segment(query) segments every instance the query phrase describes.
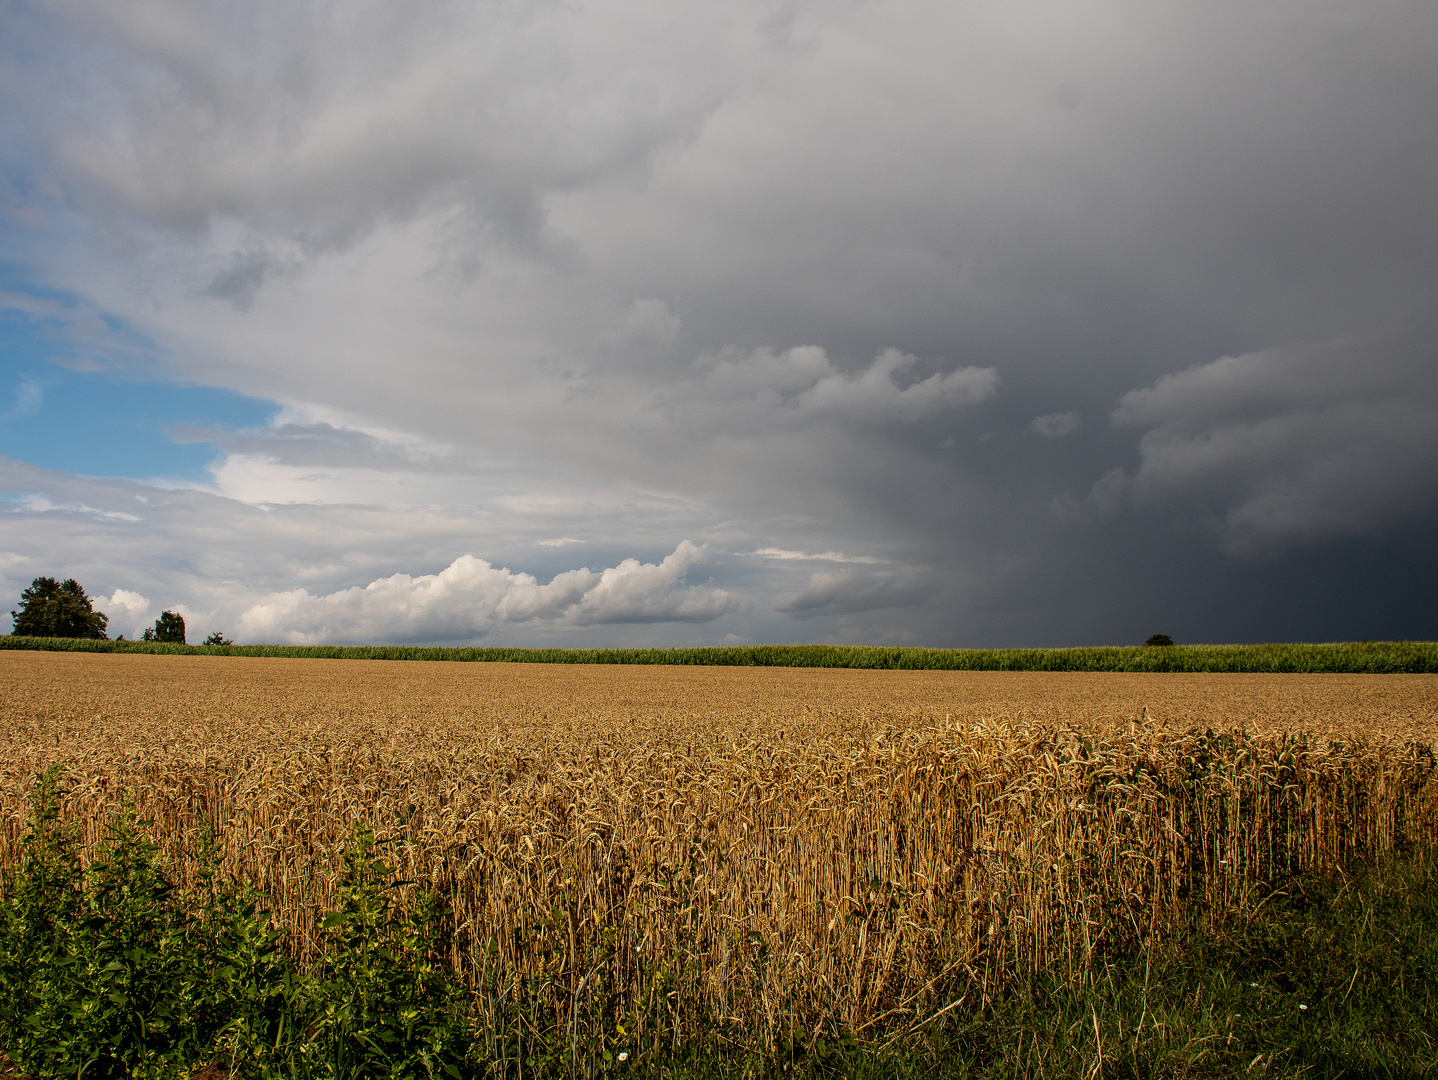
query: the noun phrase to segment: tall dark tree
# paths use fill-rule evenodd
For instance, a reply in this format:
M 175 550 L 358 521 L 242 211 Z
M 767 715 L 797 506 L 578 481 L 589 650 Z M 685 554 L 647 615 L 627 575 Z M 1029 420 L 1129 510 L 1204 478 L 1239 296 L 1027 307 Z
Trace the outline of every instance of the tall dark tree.
M 182 616 L 166 609 L 156 621 L 154 626 L 145 630 L 143 636 L 144 641 L 150 641 L 185 644 L 185 624 Z
M 104 613 L 93 611 L 91 600 L 74 578 L 60 582 L 50 577 L 37 577 L 21 595 L 19 610 L 11 612 L 13 622 L 12 635 L 98 639 L 105 641 L 108 618 Z

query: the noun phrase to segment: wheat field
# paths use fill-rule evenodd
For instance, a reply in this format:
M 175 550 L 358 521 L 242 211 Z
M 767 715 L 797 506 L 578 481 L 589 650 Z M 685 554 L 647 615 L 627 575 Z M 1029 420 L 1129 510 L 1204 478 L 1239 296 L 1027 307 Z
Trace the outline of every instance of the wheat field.
M 1114 949 L 1159 944 L 1181 927 L 1256 906 L 1286 872 L 1339 870 L 1352 859 L 1381 859 L 1397 842 L 1438 836 L 1438 676 L 1092 674 L 565 666 L 0 652 L 0 864 L 15 857 L 35 773 L 62 762 L 68 813 L 88 846 L 129 797 L 180 867 L 207 820 L 220 829 L 228 870 L 257 881 L 297 957 L 310 954 L 346 840 L 357 821 L 372 823 L 403 878 L 439 893 L 453 921 L 450 958 L 488 1014 L 562 1022 L 571 1031 L 615 1030 L 651 1046 L 715 1025 L 748 1047 L 828 1026 L 861 1034 L 907 1031 L 957 1000 L 977 1000 L 1017 970 L 1046 965 L 1080 973 Z

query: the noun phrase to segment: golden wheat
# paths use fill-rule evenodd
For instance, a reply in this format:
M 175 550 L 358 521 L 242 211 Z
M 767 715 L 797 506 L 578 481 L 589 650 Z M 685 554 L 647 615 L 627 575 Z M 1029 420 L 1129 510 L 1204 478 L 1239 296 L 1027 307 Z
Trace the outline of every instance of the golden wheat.
M 572 1019 L 584 1008 L 674 1037 L 705 1024 L 731 1025 L 736 1037 L 767 1040 L 829 1024 L 861 1032 L 902 1029 L 959 984 L 984 989 L 1019 966 L 1062 965 L 1079 972 L 1111 946 L 1162 940 L 1185 921 L 1216 918 L 1261 900 L 1263 887 L 1289 871 L 1332 871 L 1354 857 L 1381 857 L 1401 835 L 1432 837 L 1438 817 L 1432 748 L 1438 727 L 1438 676 L 1218 676 L 584 667 L 25 653 L 0 653 L 0 863 L 14 857 L 34 773 L 63 761 L 69 813 L 91 846 L 128 791 L 178 863 L 206 820 L 222 829 L 228 870 L 258 882 L 300 957 L 308 955 L 353 823 L 372 822 L 403 877 L 438 891 L 454 916 L 453 961 L 492 1011 L 509 1004 Z

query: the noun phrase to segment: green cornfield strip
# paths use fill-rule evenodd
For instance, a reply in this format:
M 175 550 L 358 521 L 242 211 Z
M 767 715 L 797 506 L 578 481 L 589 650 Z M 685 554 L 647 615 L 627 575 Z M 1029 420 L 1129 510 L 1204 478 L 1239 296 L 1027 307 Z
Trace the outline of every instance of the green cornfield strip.
M 0 636 L 0 649 L 297 658 L 577 664 L 619 664 L 937 670 L 1107 672 L 1260 673 L 1363 673 L 1386 674 L 1438 672 L 1438 642 L 1370 642 L 1031 649 L 948 649 L 823 645 L 771 645 L 684 648 L 616 649 L 248 645 L 215 646 L 12 636 Z

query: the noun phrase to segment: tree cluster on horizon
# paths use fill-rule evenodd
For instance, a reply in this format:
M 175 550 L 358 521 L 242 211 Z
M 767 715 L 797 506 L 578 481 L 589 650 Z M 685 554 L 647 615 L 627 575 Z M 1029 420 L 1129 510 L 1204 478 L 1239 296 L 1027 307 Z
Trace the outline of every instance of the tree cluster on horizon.
M 107 640 L 108 615 L 93 610 L 93 601 L 74 577 L 61 581 L 52 577 L 42 576 L 35 579 L 21 594 L 19 610 L 12 610 L 12 635 Z M 142 640 L 155 642 L 185 644 L 186 638 L 185 622 L 181 614 L 165 609 L 152 627 L 145 628 Z M 217 631 L 206 638 L 206 644 L 232 644 Z

